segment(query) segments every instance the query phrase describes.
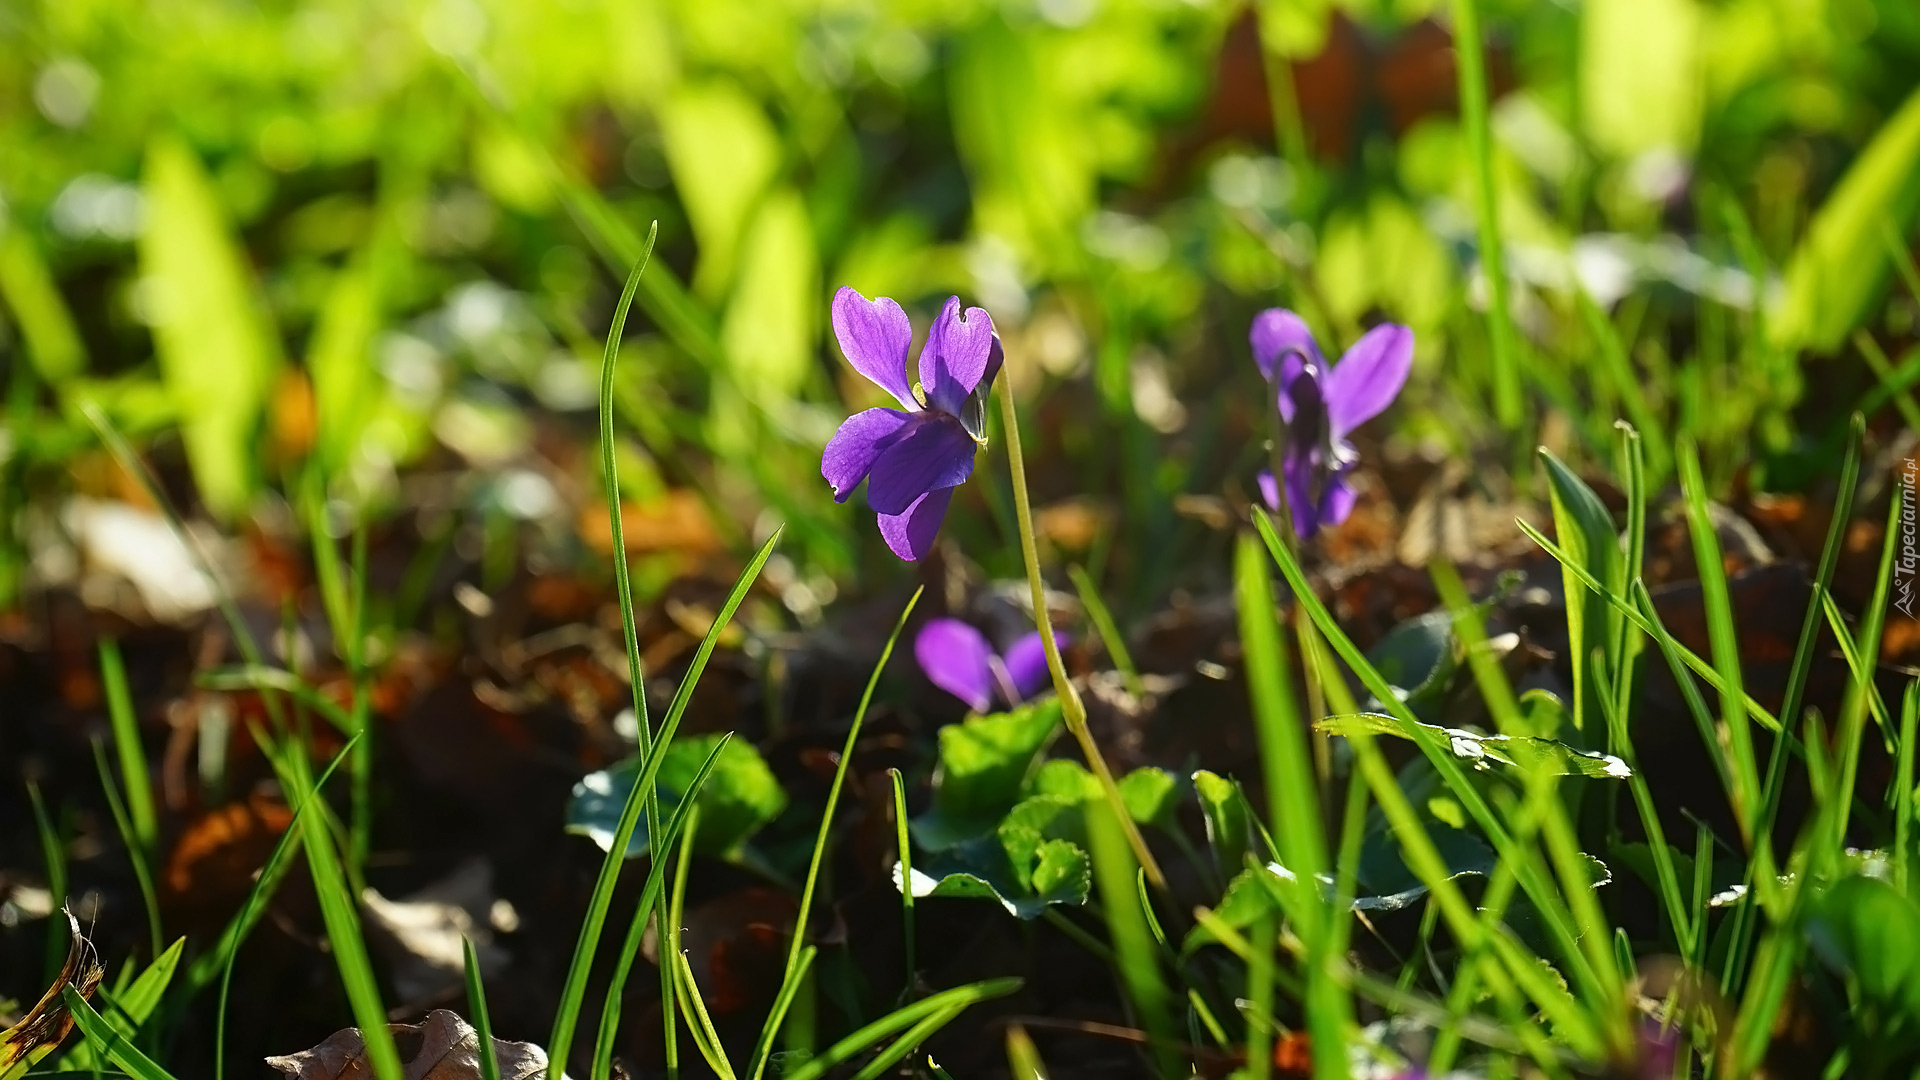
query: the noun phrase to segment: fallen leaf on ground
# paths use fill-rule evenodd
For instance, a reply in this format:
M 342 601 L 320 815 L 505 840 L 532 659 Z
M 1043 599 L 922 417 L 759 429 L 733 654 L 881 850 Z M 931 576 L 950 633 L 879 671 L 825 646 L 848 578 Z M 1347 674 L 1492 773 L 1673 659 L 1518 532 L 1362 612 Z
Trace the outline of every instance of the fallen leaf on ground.
M 30 1066 L 56 1048 L 74 1024 L 61 995 L 66 987 L 74 987 L 83 998 L 91 998 L 105 973 L 92 944 L 80 931 L 78 923 L 70 911 L 63 911 L 70 928 L 70 944 L 67 958 L 55 982 L 21 1021 L 0 1034 L 0 1078 L 10 1078 L 23 1071 L 17 1066 Z
M 483 975 L 503 969 L 509 956 L 493 939 L 493 931 L 500 923 L 515 921 L 510 909 L 494 897 L 491 866 L 482 859 L 470 859 L 456 868 L 450 875 L 401 900 L 389 900 L 370 887 L 363 892 L 362 899 L 370 923 L 386 933 L 374 938 L 390 956 L 395 988 L 406 1001 L 421 1001 L 462 984 L 464 972 L 463 936 L 472 938 Z
M 481 1080 L 479 1033 L 459 1015 L 447 1010 L 433 1010 L 421 1024 L 389 1024 L 405 1064 L 403 1070 L 404 1080 Z M 366 1045 L 358 1027 L 340 1030 L 311 1049 L 290 1055 L 266 1058 L 267 1064 L 296 1080 L 374 1080 L 373 1068 L 366 1058 Z M 529 1080 L 544 1073 L 549 1065 L 545 1052 L 535 1044 L 494 1039 L 493 1045 L 501 1080 Z

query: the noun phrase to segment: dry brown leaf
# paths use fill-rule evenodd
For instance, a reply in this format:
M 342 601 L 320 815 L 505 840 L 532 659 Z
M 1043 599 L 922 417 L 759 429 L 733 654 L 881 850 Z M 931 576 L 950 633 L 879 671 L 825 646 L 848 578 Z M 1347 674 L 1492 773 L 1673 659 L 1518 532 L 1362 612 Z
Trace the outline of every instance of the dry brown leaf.
M 30 1065 L 50 1053 L 72 1028 L 73 1022 L 61 992 L 71 985 L 85 998 L 91 998 L 104 973 L 92 944 L 79 930 L 78 922 L 70 912 L 63 910 L 70 927 L 70 944 L 68 956 L 56 981 L 21 1021 L 0 1034 L 0 1077 L 12 1077 L 17 1065 Z
M 253 873 L 264 863 L 292 821 L 292 811 L 283 804 L 256 793 L 244 801 L 229 803 L 201 814 L 186 826 L 167 858 L 161 879 L 168 902 L 181 902 L 199 893 L 211 891 L 221 897 L 242 896 L 253 887 Z
M 481 1080 L 479 1033 L 461 1017 L 450 1010 L 433 1010 L 421 1024 L 389 1024 L 404 1064 L 404 1080 Z M 340 1030 L 311 1049 L 290 1055 L 266 1058 L 267 1064 L 296 1080 L 375 1080 L 363 1037 L 358 1027 Z M 529 1080 L 546 1072 L 549 1063 L 545 1052 L 535 1044 L 493 1039 L 501 1080 Z
M 422 1001 L 460 986 L 464 973 L 464 939 L 472 939 L 483 974 L 492 974 L 506 967 L 508 953 L 492 940 L 495 924 L 517 920 L 510 906 L 494 897 L 491 865 L 483 859 L 473 858 L 462 863 L 446 877 L 401 900 L 390 900 L 369 886 L 361 897 L 370 924 L 381 932 L 373 938 L 390 959 L 395 987 L 405 1001 Z
M 719 549 L 720 541 L 706 505 L 694 491 L 675 488 L 648 502 L 622 502 L 622 523 L 625 545 L 630 553 L 679 552 L 692 555 L 703 555 Z M 612 545 L 609 513 L 600 501 L 595 500 L 582 510 L 577 521 L 577 528 L 582 539 L 598 552 L 610 552 Z

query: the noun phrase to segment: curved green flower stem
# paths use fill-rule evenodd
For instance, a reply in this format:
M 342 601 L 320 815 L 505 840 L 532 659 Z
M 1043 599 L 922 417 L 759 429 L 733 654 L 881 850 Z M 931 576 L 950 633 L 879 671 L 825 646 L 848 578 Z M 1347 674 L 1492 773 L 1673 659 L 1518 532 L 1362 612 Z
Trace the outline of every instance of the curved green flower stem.
M 1031 591 L 1035 622 L 1066 725 L 1079 744 L 1088 765 L 1096 777 L 1151 885 L 1164 892 L 1168 888 L 1163 874 L 1124 803 L 1115 780 L 1088 729 L 1084 704 L 1066 673 L 1053 632 L 1040 571 L 1018 428 L 1018 420 L 1009 377 L 1003 373 L 998 388 L 1007 440 L 1013 496 L 1024 563 Z

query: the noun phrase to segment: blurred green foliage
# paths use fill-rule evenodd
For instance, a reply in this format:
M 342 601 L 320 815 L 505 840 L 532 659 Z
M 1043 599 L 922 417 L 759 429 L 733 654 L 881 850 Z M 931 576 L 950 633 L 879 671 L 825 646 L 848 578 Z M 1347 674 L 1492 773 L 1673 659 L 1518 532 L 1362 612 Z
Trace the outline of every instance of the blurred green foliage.
M 7 478 L 21 490 L 54 490 L 93 436 L 76 417 L 87 399 L 150 446 L 180 445 L 206 509 L 230 520 L 296 469 L 318 464 L 340 498 L 374 511 L 395 501 L 399 470 L 431 453 L 498 470 L 531 454 L 544 414 L 584 415 L 594 399 L 598 336 L 644 223 L 659 219 L 662 241 L 619 388 L 635 499 L 690 485 L 704 491 L 728 540 L 745 539 L 763 510 L 791 524 L 794 558 L 829 576 L 849 573 L 874 541 L 819 480 L 817 452 L 846 410 L 874 396 L 839 360 L 826 327 L 826 299 L 840 283 L 925 306 L 955 291 L 995 313 L 1021 390 L 1067 393 L 1043 442 L 1065 473 L 1040 480 L 1046 496 L 1114 493 L 1130 535 L 1161 543 L 1178 534 L 1172 494 L 1244 487 L 1261 429 L 1243 335 L 1248 315 L 1275 302 L 1302 310 L 1341 346 L 1378 317 L 1408 322 L 1420 337 L 1415 388 L 1395 438 L 1440 453 L 1529 449 L 1539 435 L 1571 452 L 1605 453 L 1611 421 L 1631 407 L 1699 440 L 1715 477 L 1758 455 L 1789 480 L 1870 384 L 1803 416 L 1802 350 L 1837 351 L 1860 326 L 1912 342 L 1914 303 L 1885 301 L 1920 206 L 1920 7 L 1907 0 L 1600 0 L 1486 5 L 1496 91 L 1494 173 L 1530 405 L 1528 436 L 1507 447 L 1495 433 L 1466 149 L 1452 102 L 1445 5 L 1414 0 L 1240 4 L 1201 0 L 573 0 L 23 1 L 0 8 L 0 361 L 9 375 Z M 1595 299 L 1629 367 L 1610 362 L 1571 286 Z M 994 488 L 982 484 L 984 504 L 950 530 L 990 530 Z

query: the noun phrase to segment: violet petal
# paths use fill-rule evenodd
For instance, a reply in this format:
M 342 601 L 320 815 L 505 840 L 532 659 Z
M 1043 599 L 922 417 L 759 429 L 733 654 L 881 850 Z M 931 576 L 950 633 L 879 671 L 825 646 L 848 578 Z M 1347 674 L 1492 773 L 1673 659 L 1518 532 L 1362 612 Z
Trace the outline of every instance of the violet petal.
M 969 624 L 953 618 L 940 618 L 927 621 L 916 637 L 914 648 L 916 659 L 922 671 L 932 683 L 963 701 L 977 712 L 985 712 L 991 707 L 994 681 L 991 670 L 991 649 L 983 635 Z
M 1010 683 L 1023 702 L 1051 683 L 1051 673 L 1047 665 L 1043 639 L 1038 630 L 1025 633 L 1005 651 L 1003 662 Z M 1057 648 L 1064 649 L 1070 644 L 1071 638 L 1056 632 L 1054 637 Z
M 869 473 L 876 459 L 891 446 L 912 418 L 910 414 L 886 407 L 874 407 L 855 414 L 844 421 L 824 449 L 821 469 L 834 491 L 835 500 L 843 503 Z
M 1319 513 L 1321 527 L 1337 525 L 1349 516 L 1357 500 L 1357 494 L 1345 478 L 1350 467 L 1335 472 L 1328 480 L 1321 498 Z
M 1280 504 L 1280 489 L 1271 470 L 1261 470 L 1257 477 L 1257 482 L 1260 493 L 1264 501 L 1270 510 L 1278 511 Z
M 1337 439 L 1385 409 L 1395 398 L 1407 380 L 1412 365 L 1414 338 L 1408 327 L 1392 323 L 1384 323 L 1369 330 L 1323 377 L 1322 390 L 1333 435 Z
M 960 299 L 956 296 L 949 299 L 931 325 L 919 359 L 919 376 L 929 407 L 960 416 L 968 398 L 986 376 L 996 340 L 991 316 L 981 307 L 966 308 L 962 317 Z
M 1298 315 L 1286 309 L 1272 308 L 1261 312 L 1255 317 L 1250 330 L 1250 341 L 1256 363 L 1265 379 L 1283 391 L 1305 363 L 1312 363 L 1324 371 L 1326 363 L 1310 330 Z M 1284 414 L 1290 404 L 1283 395 L 1279 401 Z
M 912 420 L 876 458 L 869 473 L 868 503 L 882 515 L 902 515 L 916 499 L 930 491 L 949 488 L 965 481 L 973 470 L 977 445 L 955 417 L 940 412 L 926 411 L 913 415 Z
M 880 514 L 878 518 L 879 529 L 890 549 L 903 561 L 917 561 L 931 550 L 951 500 L 953 488 L 948 487 L 932 491 L 915 500 L 903 513 L 895 515 Z
M 855 369 L 894 396 L 908 412 L 917 411 L 921 408 L 913 393 L 906 367 L 912 336 L 911 323 L 901 306 L 891 298 L 883 297 L 870 301 L 850 286 L 843 286 L 836 292 L 832 307 L 832 322 L 836 337 L 844 354 Z
M 1308 455 L 1295 456 L 1290 454 L 1283 463 L 1286 495 L 1290 514 L 1297 535 L 1303 539 L 1310 539 L 1316 535 L 1320 527 L 1320 502 L 1315 496 L 1314 487 L 1316 464 Z

